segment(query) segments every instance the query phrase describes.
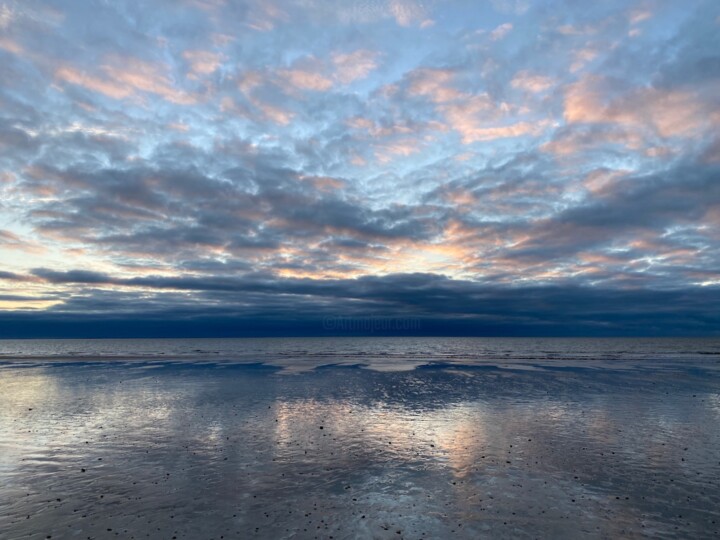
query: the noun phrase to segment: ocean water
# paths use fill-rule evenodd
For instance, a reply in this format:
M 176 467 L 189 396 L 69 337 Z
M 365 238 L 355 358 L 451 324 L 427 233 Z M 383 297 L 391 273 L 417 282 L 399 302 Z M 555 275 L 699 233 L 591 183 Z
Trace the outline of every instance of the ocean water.
M 371 338 L 235 340 L 58 340 L 0 341 L 0 538 L 453 538 L 716 538 L 720 533 L 720 340 Z

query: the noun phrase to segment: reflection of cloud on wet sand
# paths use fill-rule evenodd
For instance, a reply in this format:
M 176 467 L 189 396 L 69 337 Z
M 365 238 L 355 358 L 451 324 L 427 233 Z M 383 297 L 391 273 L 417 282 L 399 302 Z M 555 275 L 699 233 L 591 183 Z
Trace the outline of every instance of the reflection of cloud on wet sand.
M 137 535 L 159 530 L 188 535 L 230 535 L 256 531 L 263 536 L 399 537 L 459 535 L 463 537 L 571 536 L 580 531 L 589 537 L 614 537 L 676 529 L 691 536 L 700 534 L 716 516 L 720 495 L 711 461 L 718 443 L 717 380 L 659 376 L 636 382 L 632 371 L 588 372 L 433 369 L 390 373 L 332 367 L 285 377 L 257 366 L 187 366 L 79 367 L 4 369 L 0 387 L 0 429 L 4 443 L 0 495 L 0 526 L 16 535 L 30 531 L 51 535 L 72 525 L 91 535 L 111 529 Z M 76 509 L 87 517 L 78 523 Z

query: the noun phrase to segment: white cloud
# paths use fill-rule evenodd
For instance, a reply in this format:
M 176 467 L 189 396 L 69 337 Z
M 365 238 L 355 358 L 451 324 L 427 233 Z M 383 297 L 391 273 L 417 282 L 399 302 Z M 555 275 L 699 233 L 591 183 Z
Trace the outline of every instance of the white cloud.
M 512 23 L 505 23 L 500 25 L 491 32 L 489 36 L 491 40 L 496 41 L 503 39 L 513 28 Z

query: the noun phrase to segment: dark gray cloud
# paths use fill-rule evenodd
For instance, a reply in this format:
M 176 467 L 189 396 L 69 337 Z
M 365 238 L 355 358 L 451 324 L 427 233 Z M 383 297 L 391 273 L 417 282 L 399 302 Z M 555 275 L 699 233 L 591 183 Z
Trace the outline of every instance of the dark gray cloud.
M 164 278 L 160 277 L 120 279 L 84 271 L 56 272 L 36 269 L 35 275 L 51 283 L 81 285 L 81 289 L 60 308 L 49 309 L 42 313 L 20 313 L 18 319 L 32 323 L 28 330 L 38 335 L 47 330 L 48 321 L 65 321 L 71 326 L 80 324 L 90 312 L 102 320 L 121 321 L 119 333 L 128 325 L 167 318 L 165 335 L 181 335 L 193 321 L 197 324 L 194 335 L 213 335 L 213 324 L 219 324 L 223 333 L 233 326 L 242 334 L 242 325 L 248 324 L 264 333 L 283 332 L 291 334 L 311 329 L 318 333 L 328 332 L 327 321 L 335 319 L 410 318 L 421 323 L 412 327 L 425 333 L 465 333 L 486 335 L 498 332 L 508 335 L 566 335 L 715 334 L 720 320 L 715 305 L 719 299 L 716 290 L 618 290 L 570 286 L 498 288 L 469 281 L 455 280 L 427 274 L 405 274 L 344 280 L 274 280 L 259 276 L 219 279 Z M 93 328 L 93 332 L 114 335 L 113 327 Z M 93 287 L 101 284 L 120 286 L 121 290 L 101 290 Z M 140 305 L 132 291 L 137 288 L 145 289 Z M 179 291 L 192 291 L 195 296 L 189 298 Z M 169 289 L 176 292 L 158 294 Z

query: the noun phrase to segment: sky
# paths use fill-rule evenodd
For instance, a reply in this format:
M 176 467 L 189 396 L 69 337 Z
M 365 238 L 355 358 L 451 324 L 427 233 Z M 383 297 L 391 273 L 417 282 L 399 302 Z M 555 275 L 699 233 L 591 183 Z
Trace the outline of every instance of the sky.
M 695 0 L 491 0 L 487 1 L 431 0 L 214 0 L 74 1 L 0 0 L 0 337 L 303 335 L 356 332 L 486 335 L 720 335 L 720 2 Z

